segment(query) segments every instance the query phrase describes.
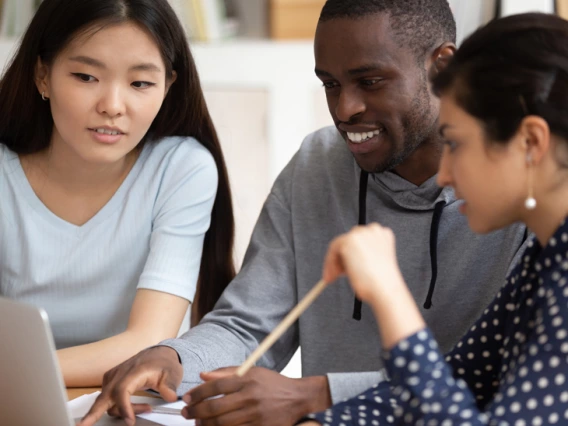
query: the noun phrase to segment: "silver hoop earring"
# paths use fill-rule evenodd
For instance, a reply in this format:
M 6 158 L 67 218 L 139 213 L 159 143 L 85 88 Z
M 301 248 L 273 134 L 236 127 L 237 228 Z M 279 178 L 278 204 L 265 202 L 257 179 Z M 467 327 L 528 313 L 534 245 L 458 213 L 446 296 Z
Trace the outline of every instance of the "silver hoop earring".
M 525 208 L 529 210 L 534 210 L 537 205 L 536 199 L 534 198 L 533 191 L 533 177 L 532 158 L 531 154 L 527 153 L 528 178 L 528 193 L 527 197 L 525 201 Z
M 50 99 L 45 97 L 45 92 L 44 90 L 41 94 L 41 96 L 43 101 L 48 101 L 46 100 Z

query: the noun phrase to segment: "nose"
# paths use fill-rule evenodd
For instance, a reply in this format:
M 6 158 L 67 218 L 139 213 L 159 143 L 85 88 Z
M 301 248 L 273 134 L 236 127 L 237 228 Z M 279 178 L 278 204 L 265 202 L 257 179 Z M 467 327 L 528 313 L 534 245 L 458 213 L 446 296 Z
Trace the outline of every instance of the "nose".
M 345 122 L 349 122 L 355 117 L 364 113 L 366 108 L 365 103 L 360 95 L 357 94 L 356 91 L 348 88 L 344 88 L 339 95 L 335 110 L 336 116 L 339 121 Z
M 100 114 L 104 114 L 110 117 L 115 117 L 119 116 L 124 115 L 126 109 L 124 96 L 121 89 L 118 85 L 112 85 L 104 88 L 102 92 L 97 106 L 97 110 Z
M 449 151 L 450 148 L 446 145 L 443 149 L 442 156 L 440 161 L 439 168 L 437 176 L 437 183 L 439 187 L 453 186 L 453 181 L 451 167 L 451 155 Z

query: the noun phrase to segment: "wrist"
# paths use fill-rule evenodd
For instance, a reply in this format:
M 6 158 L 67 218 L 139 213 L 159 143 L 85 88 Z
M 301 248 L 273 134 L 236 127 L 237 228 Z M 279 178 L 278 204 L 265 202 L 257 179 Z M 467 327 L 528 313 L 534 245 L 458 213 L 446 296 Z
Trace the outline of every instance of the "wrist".
M 406 299 L 407 295 L 409 292 L 408 288 L 401 273 L 397 272 L 392 275 L 388 280 L 383 279 L 381 280 L 386 284 L 374 286 L 372 295 L 369 301 L 367 302 L 373 310 L 381 309 L 385 306 L 391 306 L 401 300 L 399 299 Z
M 298 418 L 313 412 L 319 412 L 331 407 L 332 403 L 327 376 L 312 376 L 300 379 L 296 379 L 298 382 L 298 393 L 300 400 L 298 406 L 299 407 Z
M 173 364 L 176 360 L 181 366 L 182 363 L 181 358 L 178 352 L 173 348 L 172 347 L 163 345 L 158 345 L 160 346 L 155 346 L 148 349 L 153 350 L 154 350 L 162 356 L 167 358 L 171 360 Z

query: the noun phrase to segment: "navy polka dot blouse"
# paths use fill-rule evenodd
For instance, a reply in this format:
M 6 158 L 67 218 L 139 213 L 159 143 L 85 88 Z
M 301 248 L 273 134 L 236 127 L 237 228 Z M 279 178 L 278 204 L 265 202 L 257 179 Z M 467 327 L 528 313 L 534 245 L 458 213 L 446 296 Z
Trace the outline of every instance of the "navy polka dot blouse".
M 390 381 L 381 383 L 357 397 L 341 403 L 324 412 L 309 416 L 326 425 L 383 425 L 396 424 L 434 426 L 471 425 L 508 425 L 515 426 L 568 425 L 568 225 L 565 221 L 543 249 L 533 236 L 528 243 L 528 247 L 520 261 L 509 275 L 504 286 L 476 323 L 445 358 L 440 353 L 436 342 L 427 328 L 400 342 L 389 352 L 384 354 L 385 365 Z

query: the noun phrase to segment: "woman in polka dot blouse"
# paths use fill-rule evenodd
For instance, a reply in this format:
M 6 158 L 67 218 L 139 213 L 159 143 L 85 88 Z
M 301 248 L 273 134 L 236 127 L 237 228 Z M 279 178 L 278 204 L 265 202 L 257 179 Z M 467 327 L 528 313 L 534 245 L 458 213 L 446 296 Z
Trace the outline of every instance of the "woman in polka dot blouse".
M 493 21 L 466 40 L 448 66 L 434 78 L 433 87 L 441 99 L 440 130 L 445 142 L 438 178 L 440 186 L 452 186 L 464 202 L 461 208 L 473 230 L 483 234 L 521 220 L 534 233 L 522 258 L 506 279 L 506 283 L 480 318 L 449 354 L 442 356 L 402 278 L 396 259 L 395 241 L 391 231 L 376 224 L 357 228 L 332 242 L 324 267 L 324 279 L 329 282 L 346 273 L 357 295 L 372 307 L 378 321 L 385 354 L 385 365 L 390 381 L 381 383 L 354 399 L 343 402 L 324 412 L 315 415 L 305 424 L 356 425 L 408 424 L 415 425 L 568 425 L 568 225 L 565 221 L 568 211 L 568 22 L 552 15 L 524 14 Z

